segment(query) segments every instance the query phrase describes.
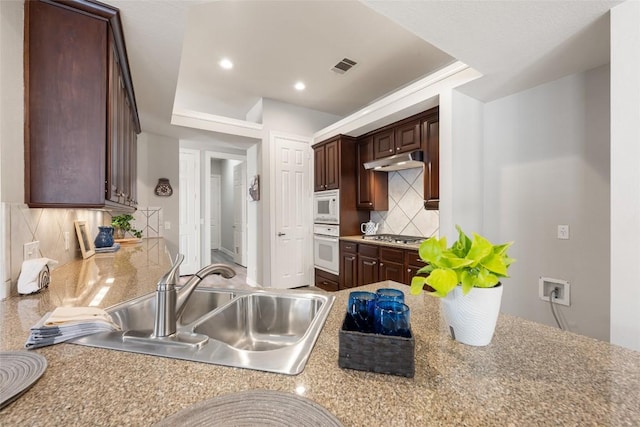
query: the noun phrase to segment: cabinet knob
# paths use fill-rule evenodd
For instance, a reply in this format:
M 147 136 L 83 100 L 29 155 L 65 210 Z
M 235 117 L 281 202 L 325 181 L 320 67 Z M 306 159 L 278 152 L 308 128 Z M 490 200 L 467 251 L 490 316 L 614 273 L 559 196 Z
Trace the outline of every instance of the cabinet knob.
M 396 150 L 399 151 L 400 149 L 400 147 L 397 147 Z
M 384 266 L 384 264 L 382 263 L 380 263 L 380 266 Z
M 350 260 L 353 261 L 355 260 L 355 257 L 351 257 Z
M 410 269 L 409 267 L 407 270 L 408 273 L 411 273 L 412 271 L 411 267 Z
M 391 148 L 390 147 L 389 152 L 393 152 L 393 149 Z
M 371 202 L 369 202 L 369 205 L 373 205 L 373 203 Z
M 374 261 L 373 260 L 372 265 L 376 265 L 377 263 L 378 262 Z

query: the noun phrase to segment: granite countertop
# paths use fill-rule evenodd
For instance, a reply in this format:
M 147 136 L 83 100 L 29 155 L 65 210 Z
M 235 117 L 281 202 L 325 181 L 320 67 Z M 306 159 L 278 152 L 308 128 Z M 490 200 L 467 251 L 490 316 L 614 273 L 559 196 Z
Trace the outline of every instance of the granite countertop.
M 428 295 L 413 296 L 405 292 L 416 343 L 415 378 L 407 378 L 338 368 L 338 334 L 350 290 L 336 292 L 336 301 L 304 371 L 300 375 L 290 376 L 86 347 L 66 343 L 34 350 L 48 359 L 48 368 L 40 380 L 20 398 L 0 412 L 0 425 L 58 426 L 117 425 L 150 425 L 182 409 L 215 396 L 246 390 L 267 389 L 300 394 L 327 408 L 347 426 L 390 425 L 422 426 L 429 425 L 505 426 L 556 425 L 637 425 L 640 418 L 640 353 L 589 338 L 506 315 L 500 316 L 493 341 L 489 346 L 480 348 L 463 345 L 450 339 L 440 316 L 439 301 Z M 47 311 L 58 305 L 89 305 L 104 285 L 111 287 L 97 306 L 106 307 L 154 290 L 156 282 L 169 265 L 161 240 L 146 240 L 134 247 L 123 247 L 117 254 L 96 256 L 84 261 L 75 261 L 53 270 L 50 288 L 34 296 L 14 297 L 0 303 L 0 351 L 23 349 L 30 327 Z M 362 288 L 395 287 L 408 292 L 408 287 L 394 282 L 380 282 Z M 104 283 L 111 277 L 115 279 L 111 286 Z

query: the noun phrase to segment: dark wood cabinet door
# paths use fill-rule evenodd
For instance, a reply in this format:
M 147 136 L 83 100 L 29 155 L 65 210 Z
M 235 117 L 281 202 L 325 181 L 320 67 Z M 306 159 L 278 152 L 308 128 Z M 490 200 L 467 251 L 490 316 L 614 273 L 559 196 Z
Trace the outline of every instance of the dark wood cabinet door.
M 354 287 L 358 286 L 358 269 L 357 254 L 351 253 L 344 253 L 341 255 L 340 272 L 340 289 L 345 289 Z
M 364 163 L 374 160 L 373 137 L 370 136 L 358 142 L 356 162 L 358 166 L 356 205 L 359 210 L 374 210 L 381 211 L 388 210 L 388 176 L 387 172 L 376 172 L 364 169 Z
M 392 155 L 395 153 L 394 133 L 394 129 L 387 129 L 389 130 L 382 131 L 373 135 L 374 159 L 378 159 Z
M 426 118 L 422 123 L 422 133 L 425 156 L 424 189 L 424 199 L 425 209 L 431 210 L 435 210 L 439 209 L 439 118 L 437 110 L 436 113 Z
M 385 247 L 384 246 L 379 248 L 379 280 L 393 280 L 400 283 L 404 283 L 404 249 Z
M 404 272 L 404 268 L 403 264 L 399 263 L 391 262 L 386 262 L 381 260 L 379 266 L 379 280 L 392 280 L 400 283 L 404 283 L 405 276 Z
M 339 141 L 335 140 L 327 143 L 325 147 L 325 190 L 337 189 L 339 188 L 340 180 L 340 164 Z
M 421 134 L 420 129 L 420 120 L 416 120 L 400 125 L 395 128 L 395 154 L 419 150 L 422 148 Z
M 314 191 L 321 191 L 325 190 L 325 149 L 326 145 L 322 145 L 314 147 Z
M 135 205 L 136 183 L 136 136 L 140 130 L 118 10 L 107 5 L 84 2 L 61 2 L 27 1 L 25 8 L 25 201 L 30 207 L 115 208 L 126 210 Z
M 360 255 L 358 257 L 358 285 L 361 286 L 379 281 L 378 259 L 366 256 Z
M 107 23 L 51 4 L 29 1 L 25 6 L 25 86 L 26 107 L 25 146 L 25 201 L 32 207 L 51 207 L 67 204 L 83 207 L 103 206 L 105 200 L 106 138 L 105 120 L 107 116 Z

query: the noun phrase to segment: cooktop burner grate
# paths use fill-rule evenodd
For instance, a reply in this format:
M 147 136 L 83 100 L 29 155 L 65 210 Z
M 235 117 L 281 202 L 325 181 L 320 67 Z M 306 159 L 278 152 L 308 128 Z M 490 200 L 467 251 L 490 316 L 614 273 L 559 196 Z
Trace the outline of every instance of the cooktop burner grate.
M 398 235 L 390 234 L 378 234 L 376 235 L 367 235 L 363 236 L 363 240 L 370 240 L 387 242 L 391 243 L 406 244 L 417 244 L 427 239 L 425 237 L 411 236 Z

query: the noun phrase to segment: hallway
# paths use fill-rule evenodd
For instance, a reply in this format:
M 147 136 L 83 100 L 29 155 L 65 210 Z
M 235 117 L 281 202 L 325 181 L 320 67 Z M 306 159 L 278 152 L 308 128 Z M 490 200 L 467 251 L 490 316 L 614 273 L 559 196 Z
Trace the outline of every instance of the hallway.
M 213 264 L 220 263 L 228 265 L 236 272 L 236 276 L 230 279 L 225 279 L 218 275 L 212 275 L 204 278 L 200 286 L 222 288 L 253 288 L 247 284 L 247 269 L 238 264 L 233 261 L 232 257 L 225 253 L 218 250 L 211 250 L 211 263 Z M 187 275 L 186 276 L 182 276 L 180 281 L 183 285 L 191 276 Z

